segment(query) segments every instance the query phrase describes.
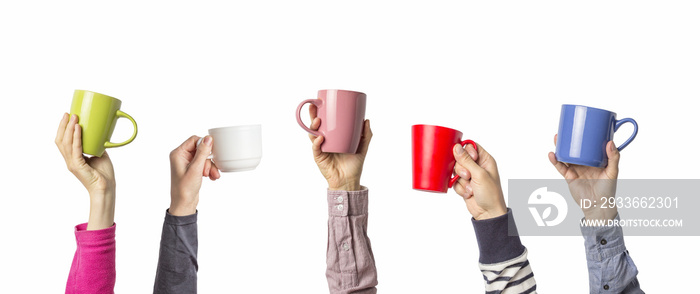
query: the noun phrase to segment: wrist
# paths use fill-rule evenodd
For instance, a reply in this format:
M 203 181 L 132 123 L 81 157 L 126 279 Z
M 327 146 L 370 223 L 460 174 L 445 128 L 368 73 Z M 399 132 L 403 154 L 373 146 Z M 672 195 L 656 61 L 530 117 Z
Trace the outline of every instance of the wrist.
M 478 215 L 473 216 L 475 220 L 482 220 L 494 218 L 507 214 L 507 210 L 504 206 L 504 208 L 500 208 L 486 211 Z
M 114 179 L 107 179 L 103 177 L 99 176 L 92 176 L 80 180 L 90 195 L 115 195 L 115 190 L 116 184 Z
M 171 204 L 169 208 L 169 214 L 176 216 L 183 216 L 195 214 L 197 209 L 198 201 L 198 196 L 193 200 L 180 200 L 172 199 Z
M 586 220 L 610 220 L 614 219 L 617 215 L 617 209 L 615 208 L 603 209 L 594 209 L 596 208 L 592 209 L 584 210 L 584 216 Z
M 98 230 L 110 227 L 114 224 L 115 204 L 115 194 L 112 192 L 108 192 L 104 193 L 90 193 L 90 209 L 87 230 Z
M 108 198 L 114 198 L 116 194 L 115 189 L 114 187 L 101 187 L 97 188 L 93 187 L 92 189 L 88 189 L 88 191 L 91 201 L 96 200 Z
M 171 215 L 176 216 L 184 216 L 191 215 L 196 213 L 196 206 L 192 207 L 193 206 L 177 206 L 171 205 L 168 211 Z
M 353 191 L 357 191 L 361 190 L 361 186 L 358 179 L 358 181 L 351 181 L 343 183 L 330 183 L 329 181 L 329 190 L 334 190 Z
M 90 201 L 91 209 L 94 205 L 96 207 L 111 208 L 108 206 L 112 205 L 113 207 L 116 194 L 114 190 L 105 190 L 103 191 L 93 191 L 89 192 Z
M 328 180 L 328 189 L 331 190 L 354 191 L 358 191 L 363 188 L 360 185 L 360 178 L 358 178 L 351 177 L 338 181 Z

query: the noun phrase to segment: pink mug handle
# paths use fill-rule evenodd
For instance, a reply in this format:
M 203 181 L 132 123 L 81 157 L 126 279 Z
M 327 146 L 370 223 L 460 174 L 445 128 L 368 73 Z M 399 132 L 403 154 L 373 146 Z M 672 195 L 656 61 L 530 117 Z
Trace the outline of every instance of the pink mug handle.
M 313 103 L 316 107 L 320 107 L 323 101 L 319 99 L 308 99 L 303 101 L 298 105 L 296 112 L 296 118 L 298 123 L 303 129 L 309 133 L 315 135 L 313 136 L 318 136 L 322 135 L 320 132 L 312 130 L 305 125 L 304 124 L 301 119 L 300 114 L 302 108 L 304 104 L 309 103 Z
M 462 146 L 463 147 L 467 144 L 471 144 L 474 148 L 474 149 L 478 151 L 477 146 L 475 142 L 471 140 L 465 140 L 460 143 Z M 448 188 L 452 188 L 454 184 L 460 178 L 458 177 L 460 176 L 456 175 L 450 180 Z

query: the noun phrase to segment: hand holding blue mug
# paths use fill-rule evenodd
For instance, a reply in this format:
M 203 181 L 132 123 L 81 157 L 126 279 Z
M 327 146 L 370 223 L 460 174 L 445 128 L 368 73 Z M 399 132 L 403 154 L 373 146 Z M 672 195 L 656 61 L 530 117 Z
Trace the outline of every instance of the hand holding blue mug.
M 622 144 L 617 149 L 621 151 L 634 140 L 637 134 L 638 128 L 636 121 L 631 118 L 625 118 L 618 121 L 614 112 L 596 108 L 578 105 L 566 105 L 562 105 L 555 153 L 557 161 L 572 164 L 583 165 L 601 168 L 607 166 L 608 159 L 605 148 L 608 142 L 612 140 L 615 132 L 625 123 L 629 123 L 633 124 L 634 128 L 633 134 Z

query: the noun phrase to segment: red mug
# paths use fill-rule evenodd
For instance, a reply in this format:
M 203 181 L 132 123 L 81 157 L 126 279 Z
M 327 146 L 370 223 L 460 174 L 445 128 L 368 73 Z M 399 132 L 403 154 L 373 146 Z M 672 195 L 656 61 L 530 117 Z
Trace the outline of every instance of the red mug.
M 453 154 L 453 146 L 458 143 L 464 146 L 469 143 L 477 150 L 477 144 L 471 140 L 466 140 L 462 141 L 462 132 L 449 128 L 431 125 L 412 125 L 413 189 L 433 192 L 446 193 L 460 177 L 458 176 L 452 176 L 456 160 Z

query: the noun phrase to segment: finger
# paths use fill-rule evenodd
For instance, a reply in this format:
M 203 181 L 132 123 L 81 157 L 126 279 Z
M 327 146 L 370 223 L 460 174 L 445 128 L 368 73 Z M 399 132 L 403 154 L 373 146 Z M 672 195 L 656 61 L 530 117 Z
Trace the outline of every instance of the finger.
M 460 178 L 458 181 L 459 184 L 464 188 L 466 192 L 469 196 L 473 196 L 474 195 L 472 186 L 471 185 L 471 181 L 466 179 Z
M 308 134 L 308 136 L 310 140 L 312 143 L 316 140 L 317 136 L 316 136 L 312 134 Z
M 458 163 L 455 165 L 454 171 L 455 169 L 455 174 L 459 175 L 461 179 L 462 178 L 467 179 L 471 179 L 471 174 L 465 167 Z
M 470 172 L 472 177 L 479 177 L 486 171 L 477 164 L 460 144 L 455 144 L 453 147 L 453 154 L 456 160 L 459 164 Z
M 179 146 L 177 148 L 181 149 L 181 150 L 192 153 L 196 152 L 197 148 L 197 142 L 201 138 L 195 135 L 192 135 Z
M 468 199 L 472 197 L 472 196 L 468 190 L 466 189 L 464 185 L 458 182 L 454 185 L 454 189 L 456 193 L 465 199 Z
M 320 118 L 314 118 L 316 119 L 312 119 L 312 123 L 310 127 L 311 130 L 317 131 L 320 126 L 321 121 Z M 315 140 L 317 136 L 316 136 L 312 134 L 308 134 L 309 137 L 312 143 Z
M 205 177 L 209 177 L 211 170 L 212 161 L 208 159 L 208 160 L 205 161 L 204 169 L 202 175 L 203 176 Z
M 472 152 L 477 154 L 477 158 L 472 157 L 477 164 L 477 165 L 481 167 L 491 175 L 498 176 L 498 172 L 497 165 L 495 160 L 485 148 L 481 144 L 476 143 L 478 148 Z M 470 143 L 466 148 L 469 153 L 473 148 Z
M 196 147 L 196 142 L 192 142 L 195 144 L 196 152 L 193 159 L 189 164 L 188 171 L 192 170 L 192 171 L 197 173 L 197 174 L 201 175 L 205 167 L 205 163 L 208 159 L 208 157 L 211 153 L 213 141 L 213 137 L 206 135 L 200 145 Z
M 556 157 L 554 152 L 549 152 L 548 156 L 550 161 L 552 164 L 562 176 L 565 176 L 566 175 L 568 170 L 568 166 L 561 162 L 557 161 Z
M 463 197 L 467 197 L 466 189 L 461 184 L 457 183 L 455 183 L 453 187 L 454 191 L 459 195 Z
M 218 168 L 214 162 L 213 163 L 212 161 L 211 166 L 209 177 L 212 180 L 216 180 L 220 178 L 221 176 L 220 172 Z
M 60 145 L 62 141 L 66 126 L 67 126 L 70 116 L 69 117 L 68 113 L 64 113 L 60 122 L 59 125 L 56 136 L 55 141 L 56 145 Z
M 180 174 L 185 173 L 188 167 L 188 165 L 194 156 L 196 149 L 196 143 L 199 139 L 199 137 L 195 135 L 192 135 L 181 144 L 170 152 L 170 156 L 169 154 L 172 169 Z
M 555 134 L 554 137 L 554 144 L 556 148 L 557 142 L 558 134 Z
M 607 143 L 606 147 L 606 151 L 608 159 L 608 164 L 606 168 L 606 171 L 611 179 L 616 179 L 618 174 L 619 169 L 620 153 L 612 140 Z
M 465 149 L 472 159 L 474 161 L 478 163 L 479 161 L 479 156 L 478 151 L 474 149 L 474 147 L 470 144 L 468 144 L 464 147 Z M 480 145 L 476 144 L 479 148 L 479 150 L 483 150 L 483 149 Z
M 368 119 L 364 121 L 363 128 L 363 132 L 358 150 L 358 153 L 365 155 L 367 154 L 370 142 L 372 138 L 373 134 L 371 130 L 370 123 L 369 119 Z
M 310 129 L 316 131 L 319 129 L 321 123 L 321 119 L 317 117 L 312 120 L 312 124 L 310 125 Z
M 320 156 L 322 153 L 321 149 L 321 145 L 324 140 L 324 137 L 322 136 L 318 136 L 313 142 L 312 146 L 313 156 L 316 157 Z
M 311 103 L 309 103 L 309 113 L 311 121 L 315 121 L 314 120 L 317 116 L 317 108 L 315 104 Z
M 76 162 L 79 162 L 85 159 L 83 157 L 82 146 L 82 131 L 80 125 L 76 124 L 74 126 L 74 130 L 73 134 L 71 156 L 73 160 L 76 160 Z
M 78 121 L 77 115 L 71 115 L 65 130 L 64 133 L 62 143 L 64 150 L 69 151 L 72 144 L 74 131 L 75 130 L 75 126 L 77 123 L 77 119 Z

